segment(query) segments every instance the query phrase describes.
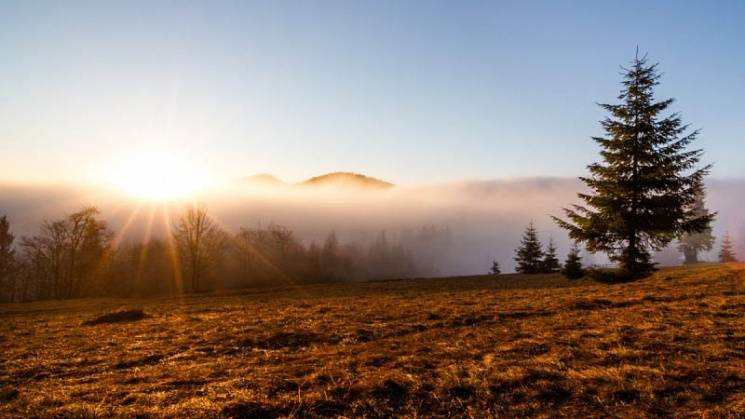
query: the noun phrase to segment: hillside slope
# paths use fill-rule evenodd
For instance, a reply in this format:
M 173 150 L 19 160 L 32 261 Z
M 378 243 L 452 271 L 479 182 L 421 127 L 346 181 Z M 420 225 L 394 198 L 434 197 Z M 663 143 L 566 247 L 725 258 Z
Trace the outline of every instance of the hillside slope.
M 347 172 L 334 172 L 310 178 L 299 184 L 303 186 L 316 186 L 350 188 L 377 189 L 385 189 L 395 186 L 391 183 L 372 177 L 357 173 Z
M 84 300 L 0 306 L 0 351 L 3 355 L 0 382 L 0 417 L 29 415 L 92 416 L 124 415 L 249 417 L 367 415 L 512 416 L 517 415 L 616 416 L 729 414 L 745 410 L 745 268 L 741 265 L 710 265 L 662 270 L 650 278 L 630 284 L 606 285 L 583 281 L 570 282 L 555 275 L 527 277 L 518 275 L 293 287 L 248 291 L 237 294 L 139 300 Z M 142 308 L 148 317 L 138 321 L 87 326 L 82 324 L 101 314 L 124 308 Z

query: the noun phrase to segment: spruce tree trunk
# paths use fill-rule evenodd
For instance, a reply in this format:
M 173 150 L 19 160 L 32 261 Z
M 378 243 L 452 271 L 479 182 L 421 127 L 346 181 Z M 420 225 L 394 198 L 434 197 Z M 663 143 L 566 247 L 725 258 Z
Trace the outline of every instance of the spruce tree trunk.
M 698 263 L 698 259 L 697 256 L 698 252 L 694 249 L 686 248 L 683 253 L 684 253 L 684 264 L 694 264 Z

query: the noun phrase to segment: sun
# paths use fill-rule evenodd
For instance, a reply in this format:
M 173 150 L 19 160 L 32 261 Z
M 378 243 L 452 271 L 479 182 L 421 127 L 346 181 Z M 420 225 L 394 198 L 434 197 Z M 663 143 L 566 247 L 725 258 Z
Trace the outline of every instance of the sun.
M 193 161 L 171 151 L 154 149 L 141 151 L 113 166 L 115 167 L 110 176 L 110 182 L 119 189 L 131 196 L 144 200 L 155 201 L 163 201 L 185 199 L 206 188 L 209 183 L 209 178 L 204 170 Z

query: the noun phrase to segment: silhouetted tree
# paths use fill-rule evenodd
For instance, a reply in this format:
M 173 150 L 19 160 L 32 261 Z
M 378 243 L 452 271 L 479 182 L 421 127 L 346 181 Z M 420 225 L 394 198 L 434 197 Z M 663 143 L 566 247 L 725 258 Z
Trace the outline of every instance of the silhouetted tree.
M 105 262 L 112 235 L 105 222 L 96 218 L 99 214 L 99 209 L 90 206 L 68 216 L 66 222 L 68 254 L 67 258 L 68 282 L 67 289 L 68 297 L 79 296 L 89 293 L 92 288 L 98 285 L 96 276 L 100 273 Z
M 191 291 L 200 291 L 200 280 L 204 273 L 217 242 L 219 234 L 219 230 L 208 215 L 204 206 L 189 206 L 175 223 L 174 238 L 181 250 L 181 256 L 184 261 L 190 280 Z
M 108 252 L 112 235 L 105 222 L 97 218 L 99 211 L 94 207 L 87 207 L 60 220 L 43 222 L 39 235 L 32 237 L 24 237 L 21 242 L 21 246 L 24 251 L 24 265 L 32 264 L 33 277 L 42 296 L 56 298 L 70 298 L 90 294 L 89 288 L 95 284 L 97 274 L 104 261 L 104 257 Z
M 678 250 L 682 252 L 684 256 L 684 264 L 693 264 L 698 263 L 698 256 L 699 252 L 710 251 L 713 247 L 716 238 L 713 236 L 711 227 L 708 227 L 702 231 L 697 233 L 687 233 L 683 234 L 679 241 Z M 693 207 L 693 214 L 698 217 L 708 215 L 709 211 L 705 207 L 703 193 L 698 195 Z
M 29 238 L 23 237 L 22 246 L 33 256 L 28 259 L 38 264 L 35 268 L 40 276 L 39 281 L 40 292 L 46 297 L 57 298 L 64 298 L 65 277 L 66 229 L 64 221 L 59 220 L 52 222 L 45 221 L 42 225 L 39 235 Z
M 499 263 L 495 260 L 493 260 L 492 265 L 490 269 L 489 274 L 494 275 L 500 275 L 501 273 L 500 267 Z
M 266 228 L 258 228 L 252 229 L 242 228 L 233 241 L 239 244 L 238 249 L 239 265 L 244 278 L 243 283 L 247 279 L 252 283 L 259 283 L 264 284 L 282 282 L 298 282 L 303 274 L 315 280 L 319 279 L 322 273 L 320 249 L 313 242 L 316 260 L 311 264 L 306 256 L 306 251 L 292 231 L 282 226 L 272 223 Z
M 39 237 L 23 237 L 20 244 L 19 271 L 18 278 L 20 282 L 20 301 L 26 301 L 33 298 L 54 298 L 49 276 L 47 255 Z
M 732 242 L 729 233 L 726 233 L 722 241 L 721 245 L 721 249 L 719 253 L 719 261 L 723 263 L 732 262 L 737 262 L 737 259 L 735 255 L 733 243 Z
M 543 273 L 554 273 L 560 271 L 561 267 L 559 260 L 557 256 L 556 249 L 554 242 L 552 238 L 550 238 L 549 243 L 545 252 L 544 257 L 542 261 L 542 269 Z
M 323 279 L 323 274 L 321 258 L 321 250 L 315 242 L 311 242 L 308 248 L 306 256 L 308 265 L 306 274 L 308 278 L 315 281 Z
M 399 243 L 390 243 L 388 239 L 385 230 L 381 232 L 370 246 L 367 259 L 362 262 L 367 273 L 367 278 L 401 278 L 411 276 L 416 270 L 410 257 L 404 247 Z
M 567 258 L 561 271 L 562 274 L 569 279 L 578 279 L 584 276 L 585 272 L 582 265 L 579 246 L 575 243 L 570 250 L 567 256 Z
M 605 251 L 612 260 L 618 262 L 627 278 L 640 278 L 654 269 L 649 250 L 660 250 L 678 235 L 705 231 L 715 214 L 697 215 L 693 209 L 696 199 L 703 189 L 703 179 L 711 166 L 695 169 L 702 154 L 702 150 L 686 150 L 687 146 L 697 138 L 698 130 L 685 134 L 687 128 L 676 113 L 662 118 L 661 113 L 669 107 L 673 100 L 654 101 L 653 93 L 660 77 L 655 65 L 648 65 L 645 57 L 640 59 L 637 55 L 623 80 L 623 89 L 618 97 L 623 103 L 600 105 L 612 115 L 601 122 L 608 136 L 592 138 L 602 147 L 603 163 L 595 163 L 588 166 L 591 176 L 581 178 L 592 191 L 578 195 L 587 205 L 565 209 L 569 222 L 554 217 L 560 226 L 568 230 L 573 239 L 586 244 L 589 251 Z
M 430 277 L 441 276 L 445 268 L 452 263 L 453 253 L 452 249 L 453 243 L 453 237 L 452 232 L 448 226 L 426 225 L 418 229 L 405 231 L 402 236 L 402 244 L 411 251 L 411 256 L 417 268 L 417 275 L 421 275 Z
M 15 251 L 13 248 L 14 237 L 10 230 L 10 226 L 6 216 L 0 217 L 0 300 L 2 300 L 3 295 L 6 294 L 11 302 L 15 296 L 15 280 L 14 271 L 16 266 Z
M 174 246 L 161 239 L 155 238 L 142 243 L 124 243 L 119 246 L 112 258 L 104 294 L 130 296 L 144 296 L 158 294 L 182 292 L 182 285 L 179 281 L 179 271 L 175 258 L 177 251 Z
M 331 232 L 325 241 L 321 253 L 321 261 L 322 275 L 324 280 L 333 280 L 338 279 L 340 268 L 339 242 L 335 232 Z
M 515 260 L 517 263 L 516 271 L 525 274 L 534 274 L 542 272 L 543 255 L 542 246 L 538 238 L 538 234 L 532 221 L 531 221 L 525 231 L 521 240 L 520 246 L 516 250 L 516 255 Z

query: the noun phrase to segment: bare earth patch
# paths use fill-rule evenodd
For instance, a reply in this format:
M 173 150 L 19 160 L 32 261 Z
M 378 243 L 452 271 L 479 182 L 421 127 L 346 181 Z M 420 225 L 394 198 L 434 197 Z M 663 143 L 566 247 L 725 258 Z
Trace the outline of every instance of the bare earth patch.
M 227 294 L 133 300 L 81 300 L 0 306 L 0 417 L 43 416 L 282 417 L 433 416 L 646 416 L 689 415 L 733 416 L 745 410 L 745 271 L 742 265 L 707 265 L 690 268 L 669 268 L 639 282 L 611 285 L 565 280 L 557 276 L 501 276 L 291 287 Z M 133 311 L 117 311 L 124 306 L 143 307 Z
M 146 317 L 142 310 L 122 310 L 124 311 L 119 311 L 102 315 L 93 319 L 83 322 L 83 325 L 94 325 L 110 323 L 116 323 L 129 322 L 141 320 Z

